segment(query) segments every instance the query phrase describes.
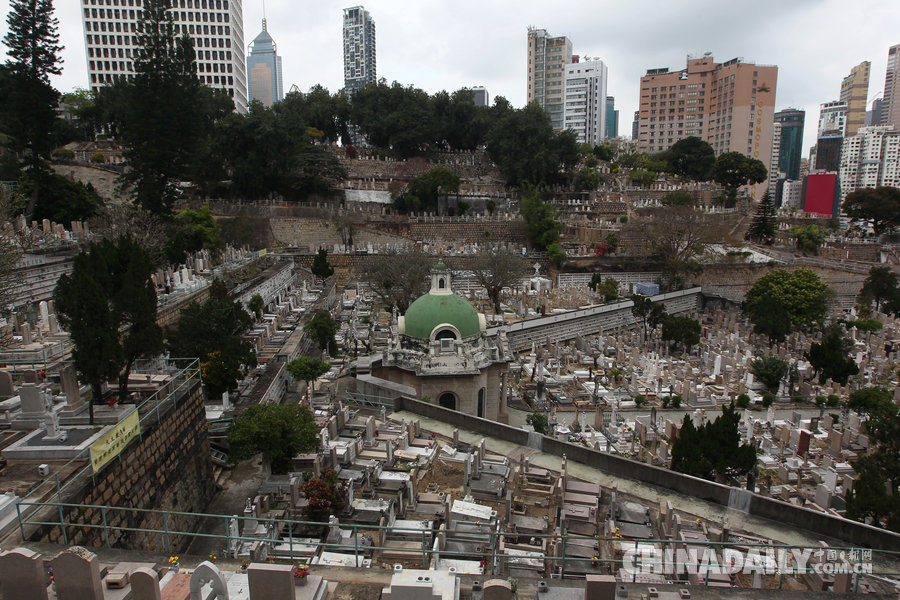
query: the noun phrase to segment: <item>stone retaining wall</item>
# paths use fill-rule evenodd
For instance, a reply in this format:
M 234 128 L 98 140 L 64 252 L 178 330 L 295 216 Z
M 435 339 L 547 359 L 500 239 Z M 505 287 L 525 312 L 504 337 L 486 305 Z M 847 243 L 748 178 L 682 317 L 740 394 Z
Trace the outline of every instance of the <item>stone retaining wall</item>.
M 91 546 L 106 544 L 115 547 L 168 553 L 163 534 L 115 530 L 120 527 L 189 532 L 194 531 L 200 523 L 200 515 L 172 515 L 167 519 L 165 514 L 146 512 L 142 509 L 191 513 L 204 513 L 215 491 L 201 382 L 197 379 L 192 381 L 176 394 L 176 402 L 162 401 L 169 410 L 161 410 L 159 422 L 154 418 L 143 419 L 140 439 L 133 440 L 123 451 L 70 498 L 67 503 L 131 508 L 136 510 L 102 510 L 80 507 L 69 508 L 65 515 L 67 544 Z M 64 540 L 60 527 L 43 527 L 31 540 L 62 544 Z M 189 542 L 191 538 L 172 532 L 168 535 L 171 552 L 180 552 Z M 105 538 L 104 521 L 109 527 L 109 540 Z

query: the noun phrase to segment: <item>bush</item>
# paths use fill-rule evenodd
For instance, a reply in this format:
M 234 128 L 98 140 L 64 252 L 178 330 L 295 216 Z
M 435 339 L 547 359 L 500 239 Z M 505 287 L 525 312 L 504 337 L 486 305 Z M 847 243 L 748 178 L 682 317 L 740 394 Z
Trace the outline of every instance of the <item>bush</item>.
M 770 407 L 774 403 L 775 397 L 773 394 L 767 392 L 763 395 L 762 400 L 762 405 L 766 408 Z
M 736 404 L 740 408 L 745 409 L 749 407 L 751 399 L 746 393 L 741 393 L 737 398 Z
M 820 395 L 815 397 L 815 404 L 819 407 L 821 407 L 825 406 L 826 402 L 826 397 Z
M 826 406 L 831 407 L 836 407 L 840 405 L 840 396 L 835 394 L 829 394 L 826 399 Z
M 543 413 L 535 412 L 526 416 L 526 423 L 532 426 L 536 433 L 542 434 L 546 431 L 549 423 L 547 417 Z
M 71 150 L 66 148 L 61 147 L 56 149 L 52 152 L 52 156 L 56 159 L 61 160 L 71 160 L 75 159 L 75 152 Z
M 682 403 L 682 397 L 679 395 L 675 395 L 671 397 L 671 403 L 674 408 L 680 408 Z
M 798 395 L 796 395 L 792 397 L 792 402 L 796 403 L 798 404 L 803 402 L 803 397 Z
M 638 394 L 633 399 L 637 407 L 641 407 L 643 405 L 647 402 L 647 398 L 644 395 Z
M 94 153 L 91 157 L 91 162 L 97 164 L 101 164 L 106 162 L 105 155 L 100 151 Z

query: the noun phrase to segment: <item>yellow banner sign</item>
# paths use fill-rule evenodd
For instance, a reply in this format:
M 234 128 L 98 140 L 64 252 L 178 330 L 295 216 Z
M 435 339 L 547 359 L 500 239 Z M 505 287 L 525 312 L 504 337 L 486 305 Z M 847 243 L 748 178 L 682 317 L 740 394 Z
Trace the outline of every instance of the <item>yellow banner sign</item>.
M 117 424 L 114 428 L 99 439 L 90 445 L 90 451 L 92 468 L 94 473 L 98 472 L 111 460 L 116 457 L 127 444 L 140 433 L 140 425 L 138 411 L 135 409 L 124 419 Z

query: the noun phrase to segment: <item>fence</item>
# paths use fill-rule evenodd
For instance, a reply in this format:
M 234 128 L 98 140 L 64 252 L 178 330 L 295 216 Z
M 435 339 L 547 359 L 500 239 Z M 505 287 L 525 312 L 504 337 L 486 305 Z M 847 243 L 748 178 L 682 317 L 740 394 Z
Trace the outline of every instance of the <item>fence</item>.
M 557 577 L 580 577 L 586 574 L 615 574 L 623 567 L 636 582 L 641 568 L 650 568 L 658 572 L 685 570 L 709 584 L 709 576 L 735 567 L 734 557 L 746 555 L 765 559 L 759 567 L 764 575 L 771 576 L 772 586 L 782 587 L 785 574 L 802 575 L 821 574 L 822 560 L 809 565 L 806 560 L 832 551 L 842 564 L 832 565 L 831 573 L 843 566 L 853 577 L 853 590 L 858 590 L 862 574 L 885 578 L 900 576 L 900 552 L 879 550 L 873 551 L 844 546 L 806 546 L 752 542 L 741 539 L 725 542 L 707 540 L 633 539 L 605 535 L 587 537 L 566 534 L 503 532 L 498 522 L 485 523 L 462 521 L 460 529 L 429 529 L 348 523 L 329 523 L 313 521 L 223 515 L 45 502 L 21 502 L 18 526 L 24 541 L 32 528 L 59 527 L 65 540 L 69 528 L 101 529 L 105 547 L 116 547 L 111 541 L 134 534 L 148 534 L 152 546 L 169 555 L 180 552 L 170 544 L 173 537 L 222 540 L 222 556 L 238 558 L 238 544 L 263 542 L 270 545 L 270 556 L 287 562 L 307 560 L 320 549 L 354 554 L 354 564 L 359 565 L 375 552 L 401 553 L 408 560 L 421 560 L 421 568 L 427 569 L 441 558 L 477 560 L 483 564 L 484 575 L 507 575 L 510 567 L 521 569 L 521 561 L 531 561 L 526 569 L 542 578 L 547 570 Z M 321 531 L 330 526 L 352 531 L 346 542 L 310 542 L 308 537 L 295 539 L 295 531 Z M 221 533 L 201 533 L 181 530 L 168 524 L 209 518 Z M 282 538 L 239 535 L 247 520 L 265 526 L 267 532 L 281 532 Z M 73 509 L 101 514 L 100 523 L 65 521 L 62 516 Z M 386 545 L 388 532 L 405 534 L 402 539 L 421 538 L 420 547 Z M 477 543 L 474 550 L 447 550 L 441 548 L 442 540 L 459 539 Z M 505 554 L 506 545 L 523 546 L 515 538 L 528 537 L 527 545 L 534 548 L 534 555 Z M 584 545 L 585 540 L 595 541 L 594 552 L 590 557 L 567 555 L 567 549 Z M 163 522 L 163 528 L 110 526 L 112 520 L 123 522 Z M 22 513 L 60 515 L 59 519 L 35 520 Z M 114 519 L 117 511 L 134 512 L 133 519 Z M 654 548 L 652 555 L 665 557 L 647 564 L 648 546 Z M 364 542 L 366 535 L 374 533 L 372 540 L 382 540 L 380 544 Z M 676 563 L 668 557 L 687 560 Z M 21 504 L 33 510 L 21 511 Z

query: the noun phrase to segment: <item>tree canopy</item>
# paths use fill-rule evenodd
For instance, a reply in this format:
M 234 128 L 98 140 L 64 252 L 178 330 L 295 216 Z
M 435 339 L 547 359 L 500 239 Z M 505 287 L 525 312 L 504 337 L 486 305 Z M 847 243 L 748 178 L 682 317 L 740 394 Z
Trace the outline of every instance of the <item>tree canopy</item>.
M 240 335 L 252 325 L 252 318 L 237 301 L 233 301 L 228 295 L 225 285 L 219 280 L 215 280 L 211 286 L 209 298 L 202 303 L 194 301 L 182 310 L 176 328 L 167 330 L 168 347 L 171 355 L 177 357 L 198 357 L 212 378 L 203 378 L 211 397 L 220 397 L 224 392 L 236 389 L 237 383 L 247 368 L 256 367 L 255 349 L 252 343 L 241 339 Z
M 889 302 L 900 295 L 900 285 L 897 274 L 893 272 L 889 266 L 874 266 L 870 270 L 868 275 L 859 293 L 858 300 L 867 305 L 874 302 L 876 310 L 880 310 L 883 304 Z
M 668 170 L 687 179 L 698 181 L 708 181 L 716 161 L 715 151 L 709 143 L 695 136 L 689 136 L 678 141 L 658 157 L 667 162 Z
M 767 171 L 764 163 L 756 159 L 750 158 L 739 152 L 727 152 L 720 155 L 716 160 L 711 173 L 713 180 L 725 187 L 729 202 L 733 203 L 736 198 L 737 190 L 744 185 L 760 183 L 767 179 Z
M 235 418 L 228 430 L 229 456 L 232 461 L 244 460 L 260 452 L 270 464 L 273 472 L 278 474 L 287 473 L 292 465 L 292 459 L 297 454 L 311 452 L 317 449 L 319 444 L 318 432 L 312 412 L 305 406 L 270 404 L 258 404 L 250 407 Z
M 824 385 L 828 378 L 845 386 L 849 377 L 859 373 L 859 367 L 849 354 L 853 347 L 853 340 L 846 336 L 843 327 L 836 322 L 825 328 L 821 342 L 812 343 L 809 350 L 803 355 L 813 367 L 813 373 L 818 376 L 819 383 Z
M 317 357 L 301 356 L 287 363 L 285 368 L 294 379 L 308 383 L 313 382 L 319 377 L 329 371 L 331 367 L 329 363 Z
M 439 212 L 439 197 L 457 193 L 459 189 L 460 177 L 450 169 L 442 166 L 436 166 L 410 180 L 407 186 L 406 192 L 395 199 L 393 204 L 395 209 L 402 213 L 413 211 Z
M 471 267 L 471 271 L 480 285 L 484 287 L 493 305 L 495 314 L 501 314 L 501 295 L 503 289 L 516 285 L 527 272 L 527 265 L 521 255 L 496 249 L 492 249 L 479 255 Z
M 413 301 L 428 291 L 429 282 L 428 278 L 434 259 L 417 249 L 407 251 L 393 251 L 376 255 L 370 264 L 367 275 L 372 289 L 388 312 L 395 307 L 403 314 Z
M 337 330 L 337 324 L 332 318 L 327 310 L 319 309 L 313 316 L 303 327 L 305 333 L 318 344 L 321 350 L 327 350 L 331 356 L 337 355 L 337 345 L 335 339 L 335 334 Z
M 777 390 L 781 381 L 787 373 L 788 368 L 788 364 L 785 360 L 773 355 L 753 359 L 751 366 L 751 370 L 756 378 L 760 380 L 769 390 L 773 391 Z
M 654 220 L 646 229 L 646 234 L 649 239 L 655 258 L 661 262 L 666 276 L 666 290 L 672 291 L 684 285 L 686 276 L 699 271 L 700 267 L 697 259 L 704 254 L 714 238 L 714 231 L 705 221 L 703 215 L 691 208 L 682 206 L 669 208 L 659 211 Z
M 119 398 L 127 400 L 128 376 L 135 359 L 144 356 L 154 356 L 163 350 L 162 333 L 156 322 L 156 290 L 150 278 L 154 266 L 145 251 L 127 235 L 114 242 L 107 239 L 91 245 L 76 257 L 71 275 L 61 276 L 53 293 L 61 323 L 69 332 L 75 345 L 73 359 L 80 376 L 91 385 L 93 392 L 92 404 L 102 399 L 101 389 L 104 382 L 119 376 Z M 94 411 L 91 407 L 91 423 Z
M 740 417 L 733 404 L 722 407 L 722 413 L 714 421 L 705 423 L 696 429 L 689 415 L 685 415 L 680 431 L 672 447 L 671 470 L 706 479 L 726 482 L 733 478 L 747 474 L 755 465 L 757 456 L 754 447 L 748 444 L 742 444 L 738 426 Z
M 545 250 L 559 241 L 559 234 L 562 227 L 557 220 L 557 212 L 551 204 L 543 200 L 539 190 L 534 187 L 527 186 L 523 191 L 520 206 L 520 212 L 526 224 L 529 240 L 540 250 Z
M 754 324 L 754 332 L 766 334 L 772 342 L 783 340 L 793 328 L 808 328 L 823 321 L 827 313 L 831 293 L 829 289 L 811 269 L 799 268 L 792 271 L 776 269 L 757 280 L 746 295 L 743 310 Z
M 312 264 L 311 270 L 313 274 L 320 280 L 323 285 L 326 280 L 334 274 L 334 268 L 328 263 L 327 250 L 324 248 L 320 248 L 317 252 Z
M 843 213 L 854 219 L 871 219 L 876 236 L 887 231 L 887 230 L 900 224 L 900 189 L 893 187 L 879 187 L 875 188 L 862 188 L 848 194 L 842 204 Z
M 675 344 L 681 344 L 684 350 L 688 352 L 692 346 L 696 345 L 700 341 L 701 329 L 700 323 L 696 320 L 690 317 L 682 316 L 666 315 L 662 320 L 662 331 L 661 336 L 663 340 L 667 340 Z
M 776 210 L 770 194 L 767 190 L 761 199 L 752 222 L 746 234 L 746 239 L 754 242 L 771 244 L 774 238 L 776 231 Z
M 661 323 L 667 315 L 664 305 L 661 303 L 654 302 L 647 296 L 636 295 L 632 297 L 633 304 L 632 309 L 632 313 L 636 318 L 640 319 L 643 325 L 644 337 L 647 335 L 647 326 L 654 328 Z

